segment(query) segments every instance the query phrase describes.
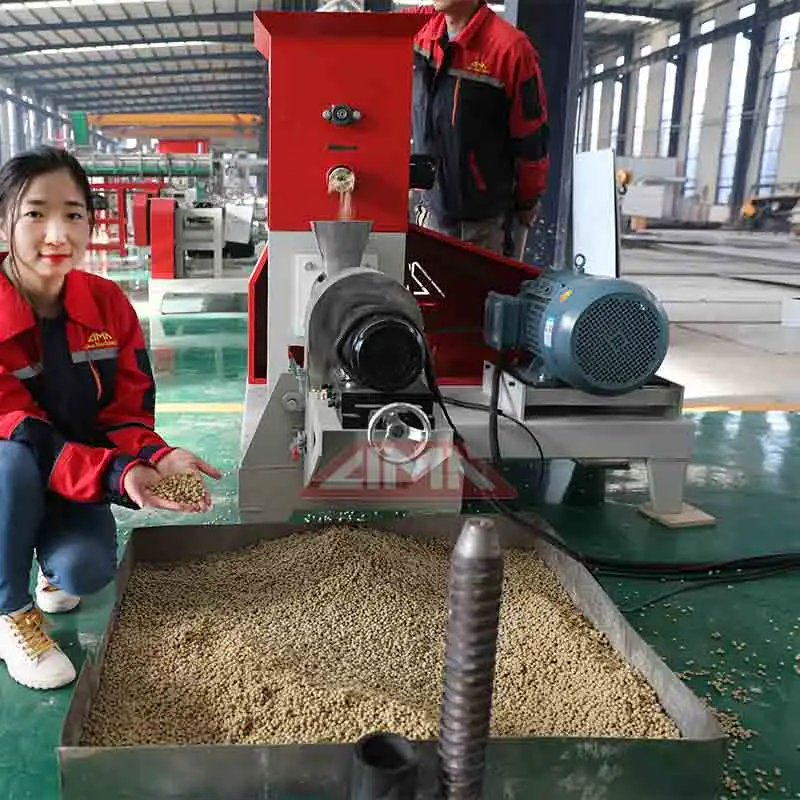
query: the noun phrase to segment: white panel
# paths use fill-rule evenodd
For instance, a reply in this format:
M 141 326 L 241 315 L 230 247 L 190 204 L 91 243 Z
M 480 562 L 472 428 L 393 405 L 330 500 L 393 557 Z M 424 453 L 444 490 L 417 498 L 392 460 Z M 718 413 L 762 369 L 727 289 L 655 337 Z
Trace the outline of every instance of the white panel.
M 676 158 L 647 157 L 636 158 L 617 155 L 615 161 L 617 169 L 624 169 L 632 172 L 633 184 L 655 178 L 673 178 L 678 176 L 678 164 Z
M 663 186 L 634 185 L 630 186 L 622 199 L 622 213 L 627 216 L 640 217 L 651 219 L 659 219 L 665 216 L 665 209 L 667 202 L 667 194 L 673 190 Z
M 251 236 L 252 221 L 254 212 L 254 208 L 253 204 L 246 204 L 246 205 L 226 203 L 224 207 L 225 211 L 225 223 L 224 236 L 226 241 L 245 244 L 249 243 Z
M 573 266 L 582 266 L 587 274 L 605 277 L 619 277 L 619 226 L 616 181 L 615 155 L 613 150 L 583 152 L 576 154 L 574 162 L 573 185 Z

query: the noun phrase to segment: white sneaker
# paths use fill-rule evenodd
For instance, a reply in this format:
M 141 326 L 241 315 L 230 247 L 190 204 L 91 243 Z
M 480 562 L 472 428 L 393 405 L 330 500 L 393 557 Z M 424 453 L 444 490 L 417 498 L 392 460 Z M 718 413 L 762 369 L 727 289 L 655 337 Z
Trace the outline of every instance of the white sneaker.
M 70 611 L 77 607 L 80 602 L 80 596 L 71 595 L 51 584 L 39 568 L 36 590 L 35 594 L 36 598 L 36 604 L 40 609 L 46 613 L 62 613 Z
M 45 690 L 60 688 L 73 682 L 76 677 L 76 670 L 69 659 L 44 629 L 45 622 L 41 611 L 34 607 L 26 611 L 19 611 L 9 615 L 0 615 L 0 660 L 5 661 L 10 676 L 17 682 L 29 688 Z

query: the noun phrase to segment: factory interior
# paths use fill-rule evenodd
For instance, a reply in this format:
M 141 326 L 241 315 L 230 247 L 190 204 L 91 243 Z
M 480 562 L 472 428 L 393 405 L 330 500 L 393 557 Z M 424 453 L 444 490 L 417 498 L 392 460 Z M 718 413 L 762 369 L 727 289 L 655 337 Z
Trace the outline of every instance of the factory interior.
M 539 54 L 549 113 L 549 172 L 538 215 L 515 252 L 502 255 L 419 226 L 415 205 L 436 179 L 437 163 L 410 146 L 415 37 L 426 20 L 402 0 L 0 0 L 0 163 L 44 143 L 71 151 L 89 175 L 97 217 L 84 268 L 121 286 L 141 320 L 156 385 L 155 428 L 167 442 L 197 454 L 223 473 L 207 483 L 214 507 L 200 514 L 115 506 L 120 564 L 117 579 L 68 613 L 47 616 L 50 633 L 81 673 L 74 684 L 36 692 L 0 674 L 0 798 L 7 800 L 238 800 L 557 800 L 800 798 L 800 146 L 800 2 L 796 0 L 507 0 L 488 8 L 527 35 Z M 489 87 L 491 64 L 473 62 L 470 75 Z M 213 573 L 224 562 L 231 585 Z

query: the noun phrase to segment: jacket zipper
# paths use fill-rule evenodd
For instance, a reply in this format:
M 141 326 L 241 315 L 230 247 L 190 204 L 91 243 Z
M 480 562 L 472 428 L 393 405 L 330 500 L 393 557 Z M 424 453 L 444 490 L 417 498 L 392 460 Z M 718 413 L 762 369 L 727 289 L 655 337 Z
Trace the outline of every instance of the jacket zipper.
M 98 372 L 92 360 L 88 361 L 90 369 L 95 381 L 97 392 L 97 400 L 99 401 L 101 398 L 103 389 L 101 380 Z
M 457 78 L 454 89 L 451 119 L 451 127 L 455 129 L 457 118 L 458 106 L 460 95 L 461 78 Z
M 473 177 L 477 186 L 480 191 L 487 191 L 487 186 L 479 169 L 476 158 L 475 153 L 471 151 L 468 156 L 469 164 Z

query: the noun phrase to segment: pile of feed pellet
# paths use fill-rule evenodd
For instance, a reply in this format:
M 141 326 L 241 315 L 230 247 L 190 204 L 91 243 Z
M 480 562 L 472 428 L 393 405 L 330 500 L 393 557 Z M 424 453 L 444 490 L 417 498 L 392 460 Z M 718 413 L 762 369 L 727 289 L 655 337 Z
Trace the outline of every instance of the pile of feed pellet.
M 206 492 L 206 487 L 199 475 L 192 473 L 182 473 L 166 476 L 153 485 L 152 492 L 157 496 L 184 505 L 191 505 L 203 502 Z
M 246 550 L 168 566 L 139 565 L 130 578 L 116 631 L 107 651 L 101 687 L 84 731 L 84 744 L 99 746 L 145 744 L 351 742 L 368 732 L 387 729 L 414 739 L 437 737 L 446 618 L 450 545 L 333 526 L 324 531 L 260 543 Z M 571 603 L 552 572 L 533 554 L 509 549 L 505 556 L 505 578 L 492 724 L 493 736 L 556 736 L 676 738 L 680 735 L 643 678 L 623 661 Z

